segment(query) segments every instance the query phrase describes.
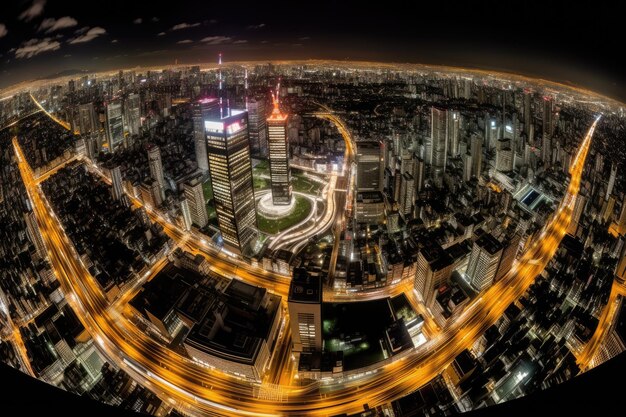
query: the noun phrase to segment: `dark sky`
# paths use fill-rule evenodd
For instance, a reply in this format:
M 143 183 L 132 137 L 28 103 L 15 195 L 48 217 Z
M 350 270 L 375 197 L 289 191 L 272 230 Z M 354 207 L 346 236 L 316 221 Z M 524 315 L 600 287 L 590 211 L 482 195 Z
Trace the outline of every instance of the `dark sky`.
M 0 18 L 0 87 L 69 69 L 86 69 L 91 70 L 173 63 L 193 63 L 213 61 L 219 51 L 223 52 L 226 60 L 255 60 L 320 58 L 442 64 L 505 70 L 581 85 L 626 102 L 626 72 L 620 63 L 624 56 L 624 12 L 597 0 L 580 7 L 573 1 L 456 1 L 448 0 L 378 1 L 372 6 L 363 6 L 364 2 L 290 0 L 245 2 L 233 0 L 178 0 L 157 6 L 156 1 L 116 0 L 90 0 L 74 4 L 58 0 L 12 0 L 8 6 L 3 3 Z

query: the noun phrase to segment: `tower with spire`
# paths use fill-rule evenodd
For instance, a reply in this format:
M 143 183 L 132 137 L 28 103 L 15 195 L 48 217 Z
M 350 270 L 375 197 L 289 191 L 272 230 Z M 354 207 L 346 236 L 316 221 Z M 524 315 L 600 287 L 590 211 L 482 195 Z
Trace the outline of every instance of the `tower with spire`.
M 287 128 L 288 116 L 280 110 L 280 98 L 279 94 L 280 86 L 280 81 L 276 89 L 272 94 L 273 109 L 271 115 L 267 118 L 268 144 L 268 150 L 270 173 L 272 200 L 274 205 L 287 205 L 291 203 L 292 196 L 291 179 L 289 163 L 289 145 L 287 133 Z

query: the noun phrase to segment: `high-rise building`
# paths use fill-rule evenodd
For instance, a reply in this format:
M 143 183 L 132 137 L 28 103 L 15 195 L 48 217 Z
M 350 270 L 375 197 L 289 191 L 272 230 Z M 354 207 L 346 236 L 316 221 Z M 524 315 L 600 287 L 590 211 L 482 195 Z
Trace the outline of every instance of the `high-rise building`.
M 493 282 L 496 275 L 502 254 L 503 249 L 501 243 L 490 234 L 484 233 L 474 242 L 467 267 L 466 274 L 472 286 L 480 291 L 490 286 Z
M 466 153 L 462 155 L 463 169 L 463 180 L 466 182 L 470 181 L 472 177 L 472 158 L 471 154 L 467 153 Z
M 541 157 L 543 162 L 545 166 L 550 166 L 552 162 L 552 142 L 551 137 L 548 132 L 544 131 L 542 138 Z
M 320 276 L 310 276 L 304 268 L 296 268 L 293 273 L 293 277 L 290 284 L 288 304 L 293 345 L 293 350 L 298 352 L 309 351 L 321 351 L 322 347 L 322 319 L 321 315 L 322 299 L 322 282 Z
M 482 142 L 483 142 L 482 138 L 474 134 L 471 138 L 471 145 L 470 150 L 472 161 L 472 175 L 478 178 L 480 178 L 482 170 Z
M 183 196 L 180 201 L 180 207 L 181 211 L 182 223 L 184 230 L 188 231 L 191 229 L 193 221 L 191 217 L 191 213 L 189 205 L 189 201 Z M 206 205 L 205 208 L 206 211 Z
M 291 178 L 289 164 L 289 143 L 287 135 L 287 122 L 288 116 L 280 111 L 278 95 L 273 97 L 273 110 L 267 121 L 267 135 L 269 150 L 269 158 L 270 176 L 272 199 L 274 205 L 287 205 L 291 203 Z
M 413 169 L 414 167 L 413 176 L 415 186 L 416 194 L 418 194 L 423 190 L 424 184 L 424 159 L 420 158 L 414 153 Z
M 617 170 L 617 164 L 613 163 L 611 167 L 611 171 L 608 182 L 607 186 L 607 190 L 605 196 L 605 200 L 608 200 L 610 195 L 612 194 L 616 178 Z
M 219 113 L 219 103 L 217 98 L 204 98 L 193 103 L 192 107 L 193 133 L 196 159 L 198 167 L 202 172 L 208 172 L 208 165 L 206 137 L 204 121 L 211 116 Z
M 125 139 L 124 134 L 122 104 L 119 99 L 115 99 L 107 104 L 106 109 L 106 128 L 107 140 L 110 152 L 113 152 L 123 145 Z
M 383 223 L 384 219 L 384 198 L 381 191 L 361 191 L 356 193 L 356 203 L 355 218 L 358 223 L 377 224 Z
M 81 135 L 83 135 L 97 132 L 100 130 L 98 125 L 98 121 L 93 103 L 92 102 L 88 103 L 82 104 L 78 106 L 79 116 L 79 131 Z
M 409 172 L 405 172 L 401 177 L 399 208 L 400 215 L 405 219 L 411 215 L 414 197 L 415 186 L 413 177 Z
M 511 146 L 511 139 L 501 139 L 497 141 L 496 150 L 496 170 L 503 172 L 509 172 L 513 170 L 514 162 L 514 152 Z
M 575 198 L 574 208 L 572 214 L 571 220 L 566 233 L 572 234 L 571 235 L 575 236 L 577 231 L 580 219 L 587 201 L 587 197 L 582 194 L 578 194 Z M 624 210 L 622 210 L 622 215 L 624 215 Z M 620 221 L 622 220 L 622 216 L 620 216 Z M 626 223 L 626 216 L 624 219 Z
M 246 111 L 232 110 L 223 117 L 213 117 L 205 121 L 205 129 L 207 136 L 207 151 L 214 198 L 219 228 L 225 245 L 231 250 L 237 253 L 242 253 L 256 237 L 257 226 L 255 201 L 253 187 L 248 130 L 248 119 Z
M 544 138 L 547 133 L 547 137 L 551 139 L 553 132 L 554 127 L 553 116 L 553 107 L 554 103 L 551 97 L 544 97 L 543 104 L 543 126 Z
M 447 148 L 448 138 L 446 110 L 434 107 L 431 107 L 431 134 L 430 161 L 432 168 L 431 173 L 433 178 L 437 179 L 442 175 L 445 170 L 447 155 Z
M 357 164 L 357 168 L 356 185 L 357 191 L 382 191 L 384 170 L 384 159 L 382 154 L 383 148 L 381 141 L 360 141 L 356 143 L 357 152 L 356 158 Z
M 157 182 L 160 190 L 161 198 L 164 199 L 164 193 L 165 183 L 163 171 L 161 155 L 159 147 L 155 145 L 149 145 L 147 150 L 148 156 L 149 167 L 151 175 Z
M 414 283 L 414 287 L 422 296 L 427 307 L 432 307 L 435 297 L 436 290 L 442 285 L 448 281 L 452 273 L 453 267 L 453 261 L 449 254 L 438 244 L 432 244 L 424 247 L 419 251 L 417 259 L 417 268 Z
M 457 157 L 460 153 L 459 149 L 460 133 L 460 127 L 461 117 L 459 111 L 447 111 L 447 123 L 448 147 L 448 153 L 453 157 Z
M 510 271 L 517 256 L 521 238 L 521 234 L 517 233 L 505 239 L 502 243 L 503 248 L 501 258 L 496 274 L 494 278 L 494 282 L 498 282 Z
M 269 149 L 267 136 L 266 121 L 265 104 L 263 100 L 251 99 L 248 101 L 249 123 L 249 130 L 251 149 L 251 153 L 254 155 L 258 155 L 267 158 Z
M 135 135 L 139 134 L 141 125 L 141 106 L 140 95 L 136 93 L 130 93 L 126 99 L 124 105 L 124 111 L 126 130 L 130 135 Z
M 124 193 L 123 186 L 123 182 L 121 173 L 121 169 L 119 165 L 110 168 L 110 173 L 112 185 L 112 195 L 113 199 L 117 200 L 121 200 Z
M 525 88 L 523 96 L 523 108 L 524 128 L 524 132 L 529 140 L 532 140 L 530 134 L 532 119 L 531 111 L 532 95 L 532 91 Z
M 208 214 L 202 186 L 202 183 L 196 179 L 194 179 L 187 182 L 183 185 L 185 201 L 186 201 L 190 215 L 191 222 L 201 228 L 205 227 L 208 223 Z
M 144 179 L 140 185 L 139 189 L 142 200 L 145 204 L 154 208 L 157 208 L 163 203 L 162 192 L 157 180 L 153 178 L 149 177 Z
M 27 229 L 27 233 L 29 237 L 35 248 L 37 255 L 41 258 L 45 258 L 46 254 L 46 248 L 43 239 L 36 221 L 34 211 L 30 210 L 24 213 L 24 219 L 26 223 Z

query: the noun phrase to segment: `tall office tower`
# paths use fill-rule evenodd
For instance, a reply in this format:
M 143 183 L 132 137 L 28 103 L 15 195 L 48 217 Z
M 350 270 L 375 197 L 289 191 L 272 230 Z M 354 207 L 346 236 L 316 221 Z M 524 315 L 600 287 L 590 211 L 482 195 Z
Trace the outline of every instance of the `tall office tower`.
M 532 95 L 532 91 L 528 89 L 524 89 L 523 98 L 523 111 L 524 127 L 524 131 L 528 139 L 531 140 L 530 132 L 532 120 L 531 111 Z
M 494 282 L 498 282 L 510 271 L 517 256 L 521 238 L 521 234 L 516 233 L 508 237 L 501 243 L 503 248 L 501 258 L 494 278 Z
M 163 171 L 161 155 L 159 147 L 155 145 L 149 145 L 147 150 L 148 156 L 149 167 L 151 175 L 157 182 L 159 186 L 160 190 L 161 198 L 164 199 L 164 195 L 165 183 Z
M 287 136 L 287 122 L 288 116 L 280 111 L 279 105 L 278 90 L 273 97 L 273 110 L 270 116 L 267 120 L 267 127 L 268 135 L 270 176 L 272 199 L 274 205 L 289 205 L 292 199 L 291 190 L 289 160 L 289 142 Z
M 393 181 L 393 185 L 392 189 L 393 193 L 389 195 L 393 195 L 393 201 L 395 202 L 399 202 L 401 197 L 401 190 L 402 176 L 399 169 L 394 170 Z
M 570 223 L 566 232 L 574 236 L 575 236 L 577 231 L 581 216 L 584 210 L 587 201 L 587 197 L 581 194 L 577 194 L 575 202 Z M 626 205 L 623 205 L 622 210 L 620 217 L 620 227 L 622 219 L 624 219 L 626 227 L 626 218 L 624 215 L 624 209 Z
M 190 207 L 189 205 L 189 201 L 183 196 L 180 202 L 181 214 L 182 220 L 182 224 L 185 231 L 189 231 L 191 229 L 193 221 L 191 215 Z M 206 210 L 206 205 L 205 208 Z
M 412 174 L 405 172 L 401 177 L 399 209 L 400 215 L 405 219 L 411 214 L 413 205 L 415 185 L 414 184 L 414 180 Z
M 513 150 L 511 146 L 511 139 L 501 139 L 497 141 L 496 150 L 496 170 L 502 172 L 509 172 L 513 170 L 514 162 L 514 154 Z
M 414 283 L 414 287 L 422 296 L 427 307 L 430 308 L 434 305 L 436 291 L 439 287 L 447 282 L 452 274 L 453 266 L 453 261 L 449 254 L 438 244 L 431 244 L 424 247 L 419 251 L 417 259 L 417 268 Z
M 208 163 L 206 137 L 204 121 L 213 115 L 218 114 L 219 112 L 219 101 L 215 98 L 205 98 L 194 102 L 192 105 L 193 132 L 196 159 L 198 167 L 202 172 L 208 172 Z
M 414 171 L 413 172 L 413 178 L 414 178 L 416 194 L 420 193 L 423 189 L 424 183 L 424 160 L 418 157 L 416 153 L 413 156 L 414 159 L 413 164 Z
M 137 135 L 140 131 L 141 121 L 141 108 L 140 95 L 136 93 L 132 93 L 125 99 L 124 114 L 125 118 L 126 130 L 129 134 L 133 135 Z
M 413 157 L 413 153 L 407 149 L 403 149 L 401 152 L 400 163 L 400 169 L 401 173 L 403 173 L 407 172 L 413 174 L 414 170 L 414 166 L 413 165 L 414 161 Z
M 107 120 L 106 121 L 106 128 L 107 140 L 110 152 L 113 152 L 123 145 L 124 141 L 124 134 L 123 119 L 122 104 L 119 99 L 115 99 L 107 104 L 106 109 Z
M 160 207 L 163 202 L 162 191 L 157 180 L 153 179 L 155 178 L 147 177 L 140 185 L 140 194 L 142 199 L 144 203 L 154 208 Z
M 99 132 L 98 121 L 95 111 L 94 105 L 91 101 L 90 103 L 81 104 L 78 108 L 79 114 L 79 130 L 82 135 Z
M 491 150 L 495 148 L 498 137 L 498 128 L 496 119 L 490 118 L 487 114 L 485 122 L 485 130 L 484 135 L 485 145 L 487 150 Z
M 448 137 L 447 128 L 446 110 L 434 107 L 431 107 L 431 134 L 430 161 L 432 167 L 431 172 L 432 177 L 436 179 L 441 177 L 445 170 L 447 155 L 447 135 Z
M 490 234 L 486 233 L 478 238 L 473 244 L 472 250 L 470 256 L 467 269 L 466 274 L 469 279 L 472 286 L 480 291 L 488 287 L 493 283 L 500 261 L 503 249 L 501 243 Z
M 470 151 L 472 159 L 472 175 L 478 178 L 480 178 L 482 170 L 482 149 L 483 141 L 481 137 L 474 134 L 471 138 L 471 144 Z
M 471 180 L 472 176 L 472 158 L 471 154 L 467 153 L 466 153 L 462 156 L 463 168 L 463 181 L 467 182 Z
M 209 170 L 211 178 L 219 228 L 226 246 L 231 250 L 237 253 L 242 253 L 255 238 L 257 228 L 256 211 L 253 187 L 251 163 L 250 158 L 247 111 L 234 110 L 221 117 L 214 117 L 205 121 L 205 128 L 207 136 L 207 150 L 209 162 Z
M 208 223 L 208 215 L 202 184 L 198 179 L 193 179 L 183 184 L 184 195 L 187 202 L 192 223 L 196 224 L 200 228 L 205 227 Z
M 607 186 L 607 192 L 606 190 L 605 200 L 608 200 L 610 195 L 612 194 L 616 178 L 617 170 L 617 166 L 614 162 L 611 167 L 611 171 Z
M 553 113 L 553 107 L 554 103 L 551 97 L 544 97 L 543 104 L 543 126 L 544 138 L 547 132 L 547 137 L 551 139 L 553 133 L 554 126 Z
M 383 146 L 380 141 L 360 141 L 356 144 L 357 152 L 356 158 L 357 166 L 356 187 L 358 191 L 381 191 L 383 186 L 384 165 L 384 159 L 382 154 Z
M 111 189 L 113 199 L 117 200 L 117 201 L 121 200 L 123 195 L 124 195 L 122 178 L 120 166 L 118 165 L 110 169 L 110 173 L 112 185 L 112 191 Z
M 552 160 L 552 154 L 553 154 L 551 137 L 548 133 L 544 131 L 542 138 L 541 157 L 545 167 L 551 166 Z
M 249 123 L 249 130 L 251 149 L 251 153 L 254 155 L 258 155 L 263 157 L 267 157 L 269 151 L 268 147 L 266 121 L 265 104 L 263 100 L 251 99 L 248 101 Z
M 46 248 L 42 236 L 38 227 L 34 213 L 31 209 L 23 214 L 27 227 L 27 233 L 29 237 L 35 248 L 37 254 L 41 259 L 45 258 L 46 254 Z
M 288 307 L 293 345 L 293 350 L 298 352 L 309 351 L 321 351 L 322 347 L 322 320 L 321 316 L 322 296 L 322 282 L 320 276 L 310 276 L 304 268 L 295 268 L 290 285 L 288 300 Z
M 453 157 L 457 157 L 460 153 L 459 149 L 460 133 L 460 127 L 461 117 L 459 111 L 447 111 L 447 123 L 448 147 L 448 153 Z

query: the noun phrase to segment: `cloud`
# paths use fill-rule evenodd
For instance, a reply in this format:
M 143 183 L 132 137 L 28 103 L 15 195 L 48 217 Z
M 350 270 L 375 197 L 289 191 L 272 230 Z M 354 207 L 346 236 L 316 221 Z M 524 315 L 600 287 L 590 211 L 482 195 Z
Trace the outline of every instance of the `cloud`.
M 209 22 L 209 24 L 214 24 L 218 23 L 218 20 L 214 19 L 210 19 Z
M 231 37 L 223 36 L 210 36 L 202 39 L 201 42 L 211 45 L 216 45 L 230 42 L 232 39 Z
M 73 32 L 76 34 L 81 34 L 87 32 L 90 28 L 88 26 L 84 26 L 84 27 L 78 29 Z
M 18 18 L 27 22 L 42 14 L 47 0 L 34 0 L 31 6 L 19 15 Z
M 58 19 L 51 18 L 47 18 L 43 20 L 39 27 L 38 31 L 42 31 L 45 30 L 45 33 L 51 33 L 63 29 L 76 26 L 78 24 L 77 20 L 69 16 L 65 16 Z
M 141 24 L 143 21 L 144 20 L 140 17 L 133 20 L 134 25 L 135 24 Z
M 177 44 L 186 44 L 193 43 L 193 41 L 189 39 L 185 39 L 185 40 L 178 41 Z
M 0 38 L 1 38 L 7 35 L 8 31 L 5 24 L 0 23 Z
M 156 17 L 152 17 L 151 20 L 151 21 L 156 23 L 157 21 L 158 23 L 160 19 L 159 18 L 155 16 Z
M 161 32 L 156 35 L 158 36 L 163 36 L 167 34 L 165 32 Z
M 83 34 L 77 37 L 70 40 L 69 41 L 70 44 L 82 43 L 89 42 L 94 39 L 98 37 L 107 33 L 105 29 L 101 27 L 93 27 Z
M 235 43 L 233 44 L 244 44 L 249 42 L 246 40 L 237 40 L 233 42 Z
M 19 59 L 26 58 L 30 58 L 44 52 L 48 51 L 52 51 L 60 49 L 61 45 L 59 42 L 50 38 L 38 39 L 35 38 L 28 41 L 22 43 L 20 47 L 15 50 L 15 57 Z
M 170 31 L 181 30 L 195 27 L 200 26 L 200 23 L 193 23 L 189 24 L 189 23 L 184 22 L 173 26 L 170 30 Z
M 259 23 L 261 24 L 254 25 L 250 25 L 246 28 L 254 30 L 260 29 L 265 27 L 267 25 L 264 23 Z
M 113 43 L 118 43 L 118 40 L 116 39 L 114 39 L 110 42 Z
M 310 40 L 312 38 L 308 36 L 304 36 L 304 37 L 297 38 L 302 41 L 306 40 Z

